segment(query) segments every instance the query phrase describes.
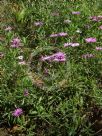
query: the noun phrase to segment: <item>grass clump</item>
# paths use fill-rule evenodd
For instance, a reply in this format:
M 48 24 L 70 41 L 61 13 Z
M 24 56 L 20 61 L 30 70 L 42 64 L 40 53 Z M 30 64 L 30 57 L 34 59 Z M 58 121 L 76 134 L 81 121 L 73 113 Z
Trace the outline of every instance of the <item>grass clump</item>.
M 74 0 L 70 1 L 53 0 L 49 1 L 50 0 L 31 1 L 33 0 L 19 1 L 6 0 L 1 3 L 1 38 L 0 36 L 1 44 L 0 50 L 1 68 L 1 80 L 0 103 L 0 127 L 6 127 L 8 131 L 8 134 L 17 135 L 21 133 L 28 136 L 54 136 L 52 135 L 61 136 L 102 136 L 102 101 L 101 97 L 102 89 L 102 39 L 102 13 L 100 4 L 102 4 L 100 0 L 95 1 L 82 0 L 78 2 Z

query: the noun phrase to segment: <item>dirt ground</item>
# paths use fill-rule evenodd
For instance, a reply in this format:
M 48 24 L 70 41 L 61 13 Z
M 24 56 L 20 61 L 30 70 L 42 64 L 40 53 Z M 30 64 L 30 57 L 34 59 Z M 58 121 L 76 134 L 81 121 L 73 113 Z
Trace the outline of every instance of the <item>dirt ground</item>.
M 0 128 L 0 136 L 27 136 L 24 134 L 9 134 L 7 130 L 3 128 Z

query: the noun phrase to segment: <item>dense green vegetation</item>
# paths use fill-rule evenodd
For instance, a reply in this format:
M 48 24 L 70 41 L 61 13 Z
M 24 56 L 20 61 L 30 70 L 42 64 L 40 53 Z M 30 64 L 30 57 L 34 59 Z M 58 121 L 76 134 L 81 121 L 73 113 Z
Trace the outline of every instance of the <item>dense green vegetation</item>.
M 30 0 L 4 0 L 0 2 L 1 6 L 0 8 L 1 12 L 0 14 L 1 18 L 1 30 L 0 43 L 1 79 L 0 102 L 0 127 L 7 128 L 9 134 L 14 134 L 16 135 L 22 133 L 28 136 L 102 136 L 102 0 Z

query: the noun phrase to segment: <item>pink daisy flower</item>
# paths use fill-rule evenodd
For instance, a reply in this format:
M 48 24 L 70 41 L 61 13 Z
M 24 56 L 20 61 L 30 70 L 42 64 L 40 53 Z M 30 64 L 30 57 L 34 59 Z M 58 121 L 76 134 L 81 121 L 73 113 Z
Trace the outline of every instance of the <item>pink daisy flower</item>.
M 96 38 L 90 37 L 91 38 L 87 38 L 84 40 L 88 43 L 95 43 L 97 41 Z
M 102 30 L 102 25 L 98 28 Z
M 58 37 L 58 34 L 51 34 L 50 37 Z
M 41 61 L 47 61 L 45 60 L 57 62 L 62 62 L 66 61 L 66 55 L 64 53 L 60 52 L 54 54 L 53 55 L 47 56 L 41 58 Z
M 80 45 L 79 43 L 65 43 L 64 46 L 65 47 L 69 46 L 76 47 Z
M 42 26 L 43 24 L 43 22 L 42 22 L 38 21 L 40 22 L 35 22 L 34 25 L 37 26 Z
M 17 37 L 18 38 L 14 38 L 11 42 L 11 47 L 14 48 L 18 48 L 19 47 L 21 43 L 20 42 L 21 40 Z
M 64 32 L 62 32 L 55 34 L 51 34 L 50 37 L 63 37 L 68 35 L 68 34 Z
M 66 55 L 64 53 L 60 52 L 56 53 L 52 55 L 54 59 L 52 60 L 58 62 L 62 62 L 66 61 Z
M 24 91 L 24 96 L 28 96 L 29 94 L 28 90 L 26 88 Z
M 89 18 L 93 21 L 98 22 L 102 20 L 102 16 L 98 15 L 100 16 L 92 16 Z
M 81 58 L 86 58 L 84 59 L 89 58 L 93 58 L 95 56 L 92 54 L 85 54 L 81 56 L 83 57 Z
M 49 74 L 49 71 L 46 67 L 44 70 L 44 74 L 47 75 Z
M 96 47 L 96 50 L 102 50 L 102 47 Z
M 25 61 L 21 61 L 17 63 L 20 65 L 26 65 L 26 62 Z
M 64 37 L 62 36 L 67 36 L 67 33 L 63 32 L 62 32 L 57 35 Z
M 46 56 L 42 57 L 44 56 L 41 57 L 41 61 L 47 61 L 45 60 L 51 61 L 53 58 L 51 54 L 50 56 Z
M 75 15 L 79 15 L 81 13 L 78 11 L 73 11 L 72 14 Z
M 14 110 L 12 114 L 13 116 L 18 117 L 23 114 L 23 110 L 20 108 L 18 108 Z

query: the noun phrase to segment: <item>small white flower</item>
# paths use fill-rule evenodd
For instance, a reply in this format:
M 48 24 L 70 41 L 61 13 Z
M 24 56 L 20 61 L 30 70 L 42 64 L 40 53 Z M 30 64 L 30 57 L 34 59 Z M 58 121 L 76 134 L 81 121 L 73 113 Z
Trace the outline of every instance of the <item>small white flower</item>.
M 64 23 L 68 24 L 71 23 L 71 20 L 67 19 L 68 20 L 64 20 Z
M 20 60 L 23 60 L 23 56 L 21 55 L 22 56 L 18 56 L 19 61 Z
M 79 29 L 75 31 L 78 33 L 81 33 L 81 30 Z
M 72 47 L 76 47 L 80 45 L 79 43 L 72 43 L 71 47 L 72 45 Z

